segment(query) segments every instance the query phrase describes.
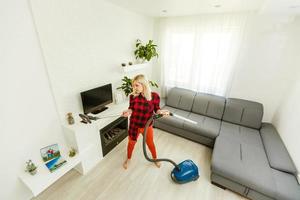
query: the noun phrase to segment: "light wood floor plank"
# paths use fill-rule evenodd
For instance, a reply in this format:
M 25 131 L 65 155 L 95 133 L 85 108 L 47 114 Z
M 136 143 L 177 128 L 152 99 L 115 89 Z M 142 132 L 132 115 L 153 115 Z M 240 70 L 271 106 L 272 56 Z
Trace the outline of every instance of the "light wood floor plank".
M 36 198 L 33 199 L 38 200 L 117 200 L 121 199 L 136 200 L 151 200 L 155 199 L 174 200 L 192 200 L 196 199 L 207 200 L 247 200 L 239 195 L 228 190 L 224 190 L 210 183 L 210 168 L 212 149 L 197 143 L 182 138 L 155 128 L 155 142 L 158 154 L 158 157 L 163 157 L 171 159 L 178 163 L 187 159 L 191 159 L 196 163 L 200 170 L 200 178 L 196 181 L 181 185 L 173 183 L 170 177 L 170 173 L 174 167 L 170 164 L 163 161 L 161 168 L 157 168 L 154 164 L 150 163 L 144 159 L 142 151 L 142 137 L 141 135 L 135 147 L 131 161 L 127 170 L 122 169 L 122 164 L 126 156 L 126 152 L 127 138 L 122 142 L 112 151 L 92 170 L 86 175 L 83 176 L 73 169 Z

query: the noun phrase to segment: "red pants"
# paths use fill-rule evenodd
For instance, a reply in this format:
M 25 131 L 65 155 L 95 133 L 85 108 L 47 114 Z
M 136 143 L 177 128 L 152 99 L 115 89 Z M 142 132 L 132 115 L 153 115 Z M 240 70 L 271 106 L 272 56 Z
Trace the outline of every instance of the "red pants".
M 147 134 L 146 143 L 152 155 L 153 159 L 157 159 L 156 150 L 153 140 L 153 128 L 151 125 L 147 130 Z M 128 142 L 127 151 L 127 158 L 130 159 L 131 159 L 132 154 L 134 147 L 136 143 L 137 142 L 133 140 L 128 137 L 129 138 Z M 138 139 L 139 133 L 144 133 L 144 128 L 138 128 L 138 132 L 137 137 Z

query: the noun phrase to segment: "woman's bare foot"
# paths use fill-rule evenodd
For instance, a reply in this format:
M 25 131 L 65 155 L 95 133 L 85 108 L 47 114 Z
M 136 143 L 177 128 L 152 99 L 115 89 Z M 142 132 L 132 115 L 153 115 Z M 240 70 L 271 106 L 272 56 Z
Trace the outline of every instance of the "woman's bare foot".
M 157 166 L 156 167 L 160 168 L 161 167 L 161 163 L 159 162 L 155 162 L 153 163 Z
M 126 159 L 123 164 L 123 168 L 126 169 L 128 168 L 129 160 L 130 159 Z

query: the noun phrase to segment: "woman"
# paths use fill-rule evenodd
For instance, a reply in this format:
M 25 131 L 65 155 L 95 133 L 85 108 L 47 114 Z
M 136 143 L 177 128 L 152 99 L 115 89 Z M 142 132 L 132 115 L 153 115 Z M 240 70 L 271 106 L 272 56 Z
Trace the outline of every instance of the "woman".
M 130 160 L 132 155 L 133 150 L 139 135 L 141 132 L 143 135 L 145 125 L 148 120 L 154 113 L 159 114 L 165 115 L 169 115 L 169 112 L 166 110 L 160 110 L 159 104 L 160 102 L 160 98 L 158 94 L 154 92 L 151 92 L 150 86 L 148 81 L 144 75 L 138 75 L 133 78 L 132 83 L 133 91 L 130 96 L 129 108 L 123 112 L 122 116 L 126 117 L 130 116 L 129 132 L 128 133 L 129 137 L 127 149 L 127 158 L 123 164 L 124 169 L 127 169 Z M 157 158 L 155 146 L 153 140 L 153 127 L 151 122 L 147 130 L 147 135 L 146 142 L 149 149 L 152 155 L 153 159 Z M 155 165 L 159 168 L 161 163 L 155 161 Z

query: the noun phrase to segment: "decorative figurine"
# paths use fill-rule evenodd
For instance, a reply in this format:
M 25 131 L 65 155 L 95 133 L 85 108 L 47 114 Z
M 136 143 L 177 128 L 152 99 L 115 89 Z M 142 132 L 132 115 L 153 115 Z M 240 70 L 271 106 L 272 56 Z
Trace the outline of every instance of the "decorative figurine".
M 26 162 L 27 166 L 26 164 L 26 170 L 25 171 L 30 173 L 31 175 L 35 175 L 37 171 L 37 168 L 34 163 L 30 160 Z
M 75 123 L 74 119 L 72 115 L 72 113 L 67 113 L 67 116 L 68 124 L 71 125 Z
M 76 150 L 74 148 L 70 148 L 72 149 L 69 151 L 69 157 L 74 157 L 76 154 Z

